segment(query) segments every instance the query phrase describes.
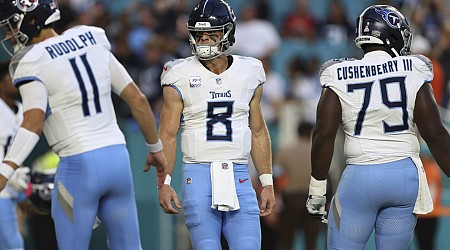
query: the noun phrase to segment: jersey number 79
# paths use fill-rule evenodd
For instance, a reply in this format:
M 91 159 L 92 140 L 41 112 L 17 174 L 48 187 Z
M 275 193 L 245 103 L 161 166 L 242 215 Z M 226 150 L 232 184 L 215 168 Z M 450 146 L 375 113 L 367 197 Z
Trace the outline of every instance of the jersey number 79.
M 388 108 L 401 108 L 403 113 L 402 114 L 402 124 L 398 125 L 390 125 L 383 121 L 384 131 L 388 133 L 392 132 L 396 132 L 406 130 L 409 128 L 408 121 L 407 103 L 407 99 L 405 83 L 405 77 L 390 77 L 378 81 L 380 85 L 382 101 Z M 361 109 L 360 108 L 355 126 L 354 135 L 360 135 L 365 117 L 367 108 L 368 108 L 371 98 L 372 87 L 375 82 L 369 82 L 365 83 L 351 84 L 347 85 L 347 92 L 352 93 L 356 90 L 364 90 L 364 97 Z M 387 85 L 389 84 L 398 84 L 400 91 L 400 100 L 393 102 L 389 100 L 388 96 Z

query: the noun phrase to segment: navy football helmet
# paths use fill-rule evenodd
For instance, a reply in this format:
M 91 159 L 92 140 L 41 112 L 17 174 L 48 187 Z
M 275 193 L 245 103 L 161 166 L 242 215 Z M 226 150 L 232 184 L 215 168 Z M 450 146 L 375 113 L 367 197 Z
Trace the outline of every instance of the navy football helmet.
M 51 206 L 51 193 L 54 188 L 54 181 L 56 169 L 50 169 L 52 170 L 40 171 L 34 171 L 32 172 L 30 181 L 32 190 L 31 194 L 29 198 L 33 205 L 43 214 L 50 214 Z
M 356 36 L 355 43 L 360 48 L 365 44 L 379 44 L 384 45 L 397 56 L 408 55 L 411 53 L 411 44 L 413 35 L 412 34 L 407 20 L 396 8 L 386 5 L 373 5 L 364 10 L 357 19 L 356 24 Z
M 47 27 L 52 23 L 60 19 L 60 12 L 55 0 L 0 0 L 0 27 L 5 35 L 5 38 L 1 40 L 2 44 L 5 49 L 11 56 L 23 47 L 35 37 L 39 35 L 41 30 Z M 4 43 L 12 39 L 13 41 L 14 52 L 12 53 Z
M 235 40 L 236 18 L 232 9 L 224 0 L 201 0 L 191 13 L 187 24 L 187 28 L 189 32 L 189 41 L 191 45 L 193 54 L 200 60 L 209 60 L 219 56 L 219 55 L 230 52 L 230 47 L 234 44 Z M 197 44 L 198 38 L 196 40 L 196 35 L 202 34 L 204 32 L 210 32 L 213 31 L 223 31 L 223 37 L 214 44 L 209 45 L 205 44 Z

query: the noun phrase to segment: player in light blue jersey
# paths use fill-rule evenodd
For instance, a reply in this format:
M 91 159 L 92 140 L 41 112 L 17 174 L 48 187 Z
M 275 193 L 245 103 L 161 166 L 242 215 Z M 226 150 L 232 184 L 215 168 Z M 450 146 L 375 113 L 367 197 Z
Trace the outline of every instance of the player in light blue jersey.
M 429 59 L 421 55 L 410 55 L 412 34 L 407 21 L 401 13 L 393 7 L 385 5 L 374 5 L 365 9 L 357 19 L 356 45 L 364 51 L 364 57 L 360 60 L 344 58 L 327 62 L 321 68 L 320 79 L 323 89 L 317 111 L 317 123 L 313 134 L 312 153 L 312 171 L 307 208 L 310 214 L 326 223 L 325 203 L 326 179 L 331 161 L 336 133 L 339 126 L 343 128 L 345 135 L 345 150 L 347 165 L 331 204 L 328 219 L 328 249 L 363 249 L 374 229 L 376 245 L 378 250 L 407 249 L 413 236 L 417 215 L 428 213 L 433 209 L 432 202 L 419 154 L 418 131 L 426 142 L 437 162 L 446 175 L 450 177 L 450 137 L 442 123 L 430 83 L 433 78 L 432 64 Z
M 0 192 L 13 174 L 15 169 L 20 166 L 35 146 L 42 131 L 50 145 L 60 158 L 55 178 L 55 186 L 52 192 L 52 214 L 55 224 L 58 247 L 62 249 L 88 249 L 93 226 L 97 215 L 105 227 L 109 249 L 130 250 L 141 249 L 138 221 L 129 157 L 125 144 L 125 139 L 117 124 L 111 97 L 112 91 L 128 103 L 135 118 L 144 136 L 149 152 L 144 170 L 148 171 L 151 165 L 156 166 L 159 188 L 163 185 L 166 163 L 158 136 L 155 121 L 150 105 L 124 68 L 110 52 L 110 44 L 103 30 L 97 27 L 79 26 L 67 30 L 59 36 L 54 30 L 51 25 L 61 17 L 55 0 L 26 1 L 0 0 L 0 24 L 6 35 L 1 44 L 11 41 L 14 49 L 10 67 L 13 82 L 20 92 L 23 103 L 24 118 L 0 167 Z
M 159 191 L 160 204 L 165 213 L 178 213 L 181 207 L 176 193 L 170 185 L 171 175 L 175 164 L 176 154 L 177 132 L 181 128 L 181 149 L 183 154 L 182 177 L 182 192 L 185 221 L 194 249 L 200 250 L 221 249 L 221 232 L 225 237 L 231 250 L 260 249 L 261 243 L 260 216 L 269 216 L 275 204 L 272 176 L 270 138 L 261 112 L 260 103 L 265 76 L 261 61 L 253 58 L 229 55 L 229 51 L 235 40 L 235 17 L 232 10 L 224 0 L 201 0 L 191 13 L 187 25 L 194 56 L 166 63 L 161 77 L 161 83 L 163 87 L 164 103 L 161 115 L 161 128 L 160 133 L 169 167 L 165 185 Z M 258 205 L 257 197 L 252 185 L 248 169 L 248 157 L 253 159 L 263 187 Z

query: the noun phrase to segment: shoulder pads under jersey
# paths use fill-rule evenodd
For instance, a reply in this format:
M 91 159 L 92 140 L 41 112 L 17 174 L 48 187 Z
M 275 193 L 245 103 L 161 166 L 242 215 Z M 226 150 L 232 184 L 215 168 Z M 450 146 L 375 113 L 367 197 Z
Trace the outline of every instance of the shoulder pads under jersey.
M 341 57 L 343 58 L 337 58 L 329 60 L 322 64 L 321 68 L 320 69 L 319 76 L 321 76 L 323 72 L 324 71 L 329 67 L 335 64 L 341 63 L 347 61 L 353 61 L 357 59 L 353 58 Z
M 410 56 L 415 57 L 419 59 L 425 63 L 425 64 L 432 73 L 433 71 L 433 66 L 431 60 L 427 57 L 423 55 L 417 54 L 413 55 Z

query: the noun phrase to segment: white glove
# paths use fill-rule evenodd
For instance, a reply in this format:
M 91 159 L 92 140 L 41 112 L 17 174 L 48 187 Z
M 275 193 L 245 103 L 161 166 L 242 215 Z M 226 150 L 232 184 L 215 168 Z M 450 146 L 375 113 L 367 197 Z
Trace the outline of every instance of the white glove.
M 308 213 L 315 218 L 319 219 L 323 223 L 328 223 L 327 216 L 326 218 L 327 213 L 325 209 L 326 203 L 326 196 L 325 198 L 327 182 L 326 180 L 317 181 L 312 175 L 311 177 L 308 199 L 307 198 L 306 206 Z
M 28 185 L 30 169 L 29 167 L 20 167 L 15 170 L 15 171 L 12 177 L 8 180 L 7 184 L 11 187 L 16 191 L 19 192 L 23 192 L 27 189 Z

